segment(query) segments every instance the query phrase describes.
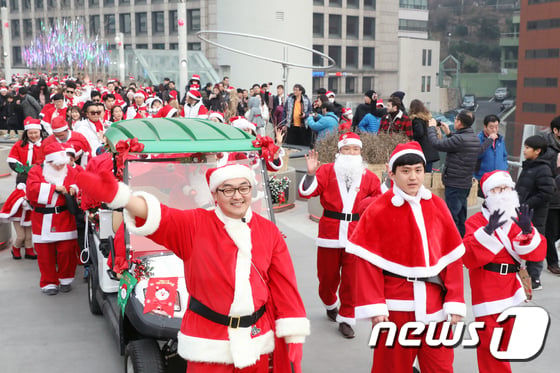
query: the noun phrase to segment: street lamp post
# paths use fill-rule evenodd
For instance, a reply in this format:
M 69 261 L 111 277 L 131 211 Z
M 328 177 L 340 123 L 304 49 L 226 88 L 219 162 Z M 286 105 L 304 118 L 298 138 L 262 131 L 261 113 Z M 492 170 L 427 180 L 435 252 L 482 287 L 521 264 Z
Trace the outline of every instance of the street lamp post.
M 188 82 L 187 49 L 187 23 L 186 0 L 179 0 L 177 7 L 178 23 L 178 37 L 179 59 L 179 80 L 181 89 L 185 89 Z
M 11 81 L 12 72 L 11 59 L 11 41 L 10 39 L 11 33 L 9 29 L 8 9 L 6 7 L 2 7 L 0 11 L 3 30 L 2 34 L 3 38 L 3 50 L 4 70 L 5 80 Z
M 119 57 L 118 68 L 120 81 L 123 82 L 125 81 L 125 70 L 124 49 L 124 34 L 120 32 L 116 34 L 115 41 L 119 53 Z

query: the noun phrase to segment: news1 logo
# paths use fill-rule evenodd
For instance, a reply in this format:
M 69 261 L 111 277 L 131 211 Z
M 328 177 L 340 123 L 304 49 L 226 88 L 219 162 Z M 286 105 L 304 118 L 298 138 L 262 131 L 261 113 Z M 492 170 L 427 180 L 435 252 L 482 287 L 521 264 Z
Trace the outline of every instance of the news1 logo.
M 538 356 L 544 347 L 550 325 L 550 317 L 547 311 L 540 307 L 511 307 L 500 314 L 497 319 L 497 323 L 502 323 L 513 316 L 514 322 L 508 346 L 500 346 L 503 336 L 504 328 L 498 327 L 493 330 L 490 345 L 490 352 L 497 360 L 518 361 L 527 361 L 532 360 Z M 399 330 L 395 324 L 389 321 L 377 323 L 373 328 L 368 345 L 373 348 L 377 347 L 381 332 L 387 332 L 385 346 L 392 347 L 396 343 L 404 347 L 419 347 L 424 340 L 429 347 L 456 347 L 460 345 L 466 348 L 479 346 L 480 341 L 477 331 L 485 328 L 484 322 L 470 322 L 466 327 L 464 322 L 457 323 L 452 336 L 450 335 L 451 323 L 447 321 L 441 323 L 439 336 L 435 337 L 439 322 L 431 322 L 427 324 L 420 322 L 407 322 Z M 469 332 L 470 339 L 464 339 L 465 329 Z M 419 337 L 424 334 L 426 338 L 408 338 L 409 335 Z

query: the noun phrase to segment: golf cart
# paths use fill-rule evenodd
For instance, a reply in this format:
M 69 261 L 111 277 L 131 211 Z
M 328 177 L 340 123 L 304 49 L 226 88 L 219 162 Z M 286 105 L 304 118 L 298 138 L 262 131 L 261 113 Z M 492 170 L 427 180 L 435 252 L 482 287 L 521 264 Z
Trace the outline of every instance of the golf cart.
M 159 373 L 176 368 L 185 371 L 185 362 L 177 356 L 177 336 L 188 301 L 182 261 L 165 247 L 156 244 L 147 238 L 129 233 L 124 225 L 122 237 L 118 237 L 118 230 L 114 227 L 115 212 L 103 206 L 89 211 L 86 238 L 90 260 L 88 283 L 88 299 L 91 312 L 97 315 L 103 314 L 113 329 L 121 354 L 125 356 L 125 372 L 144 372 Z M 253 189 L 252 210 L 273 221 L 273 216 L 266 169 L 260 157 L 260 149 L 253 146 L 254 137 L 231 126 L 200 119 L 171 118 L 129 120 L 116 123 L 105 133 L 115 171 L 132 189 L 152 193 L 163 203 L 175 208 L 186 209 L 198 208 L 213 209 L 214 203 L 205 178 L 205 171 L 226 161 L 249 165 L 255 172 L 258 186 Z M 125 268 L 116 268 L 119 257 Z M 139 147 L 129 146 L 133 143 L 144 145 Z M 236 155 L 228 158 L 227 151 Z

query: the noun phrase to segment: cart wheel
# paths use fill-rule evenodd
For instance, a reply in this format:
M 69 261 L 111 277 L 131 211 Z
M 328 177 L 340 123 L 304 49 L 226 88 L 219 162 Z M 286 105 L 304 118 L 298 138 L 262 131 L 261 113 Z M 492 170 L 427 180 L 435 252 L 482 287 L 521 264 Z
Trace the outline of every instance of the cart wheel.
M 155 340 L 149 339 L 143 339 L 132 341 L 126 346 L 125 355 L 125 373 L 164 373 L 164 364 L 158 344 Z
M 89 271 L 87 280 L 88 286 L 88 300 L 90 312 L 95 315 L 102 315 L 102 310 L 100 306 L 96 297 L 96 291 L 98 290 L 96 285 L 96 281 L 94 277 L 97 276 L 97 272 L 91 267 Z

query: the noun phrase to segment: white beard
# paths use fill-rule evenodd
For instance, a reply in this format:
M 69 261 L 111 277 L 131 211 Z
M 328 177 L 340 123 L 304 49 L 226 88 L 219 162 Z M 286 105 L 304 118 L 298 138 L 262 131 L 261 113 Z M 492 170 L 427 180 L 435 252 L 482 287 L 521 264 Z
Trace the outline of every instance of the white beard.
M 507 232 L 513 222 L 510 218 L 517 218 L 517 213 L 515 209 L 519 207 L 520 204 L 518 195 L 516 191 L 512 190 L 513 191 L 505 191 L 500 193 L 494 194 L 490 193 L 486 198 L 485 202 L 490 214 L 498 210 L 504 212 L 501 221 L 506 220 L 506 223 L 502 226 Z
M 44 163 L 43 170 L 43 175 L 46 181 L 51 184 L 58 186 L 64 185 L 63 184 L 68 172 L 68 168 L 64 167 L 62 170 L 58 171 L 52 167 L 49 163 Z
M 365 166 L 363 159 L 361 155 L 348 155 L 338 154 L 336 159 L 334 163 L 334 168 L 337 179 L 343 181 L 348 189 L 349 189 L 353 182 L 358 179 L 364 170 Z

